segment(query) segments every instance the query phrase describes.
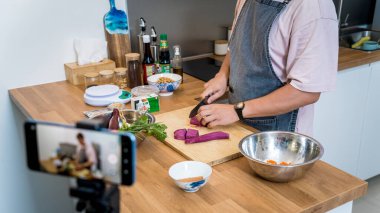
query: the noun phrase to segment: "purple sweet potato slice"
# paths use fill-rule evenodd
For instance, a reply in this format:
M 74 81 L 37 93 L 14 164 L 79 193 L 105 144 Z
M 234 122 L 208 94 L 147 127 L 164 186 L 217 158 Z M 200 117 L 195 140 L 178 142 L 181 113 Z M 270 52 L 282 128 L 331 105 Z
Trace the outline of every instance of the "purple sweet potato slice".
M 198 120 L 196 117 L 192 117 L 190 120 L 190 124 L 198 126 L 202 126 L 201 122 L 199 121 Z
M 206 142 L 214 140 L 225 139 L 229 139 L 229 134 L 224 132 L 218 131 L 219 132 L 214 132 L 199 136 L 200 137 L 190 138 L 185 140 L 185 143 L 188 144 L 204 142 Z
M 174 134 L 174 138 L 178 140 L 184 140 L 186 139 L 186 135 L 187 131 L 186 129 L 179 129 L 175 131 Z
M 194 129 L 187 129 L 186 138 L 187 139 L 198 137 L 199 137 L 199 131 Z

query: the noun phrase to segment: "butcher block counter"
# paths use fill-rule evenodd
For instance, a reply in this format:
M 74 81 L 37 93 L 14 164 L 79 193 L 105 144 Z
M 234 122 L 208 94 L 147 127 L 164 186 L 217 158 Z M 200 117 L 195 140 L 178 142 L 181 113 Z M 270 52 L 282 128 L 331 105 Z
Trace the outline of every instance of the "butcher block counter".
M 266 212 L 324 212 L 356 199 L 364 195 L 367 189 L 367 183 L 336 168 L 322 161 L 318 161 L 312 169 L 302 179 L 288 183 L 271 183 L 254 175 L 246 159 L 242 157 L 213 167 L 213 172 L 208 183 L 196 193 L 187 193 L 178 188 L 168 175 L 169 166 L 186 159 L 164 144 L 149 136 L 137 149 L 137 182 L 131 187 L 121 187 L 121 212 Z M 46 121 L 73 124 L 79 120 L 84 119 L 83 111 L 96 109 L 86 105 L 83 101 L 83 89 L 63 81 L 10 90 L 10 97 L 18 108 L 29 118 Z M 170 97 L 160 97 L 161 113 L 186 107 L 197 104 L 196 100 L 203 88 L 203 82 L 185 74 L 183 85 Z
M 367 52 L 365 51 L 350 49 L 351 48 L 340 47 L 339 50 L 338 67 L 338 71 L 344 71 L 344 70 L 356 67 L 367 64 L 369 64 L 380 61 L 380 51 Z M 223 61 L 224 60 L 224 56 L 218 56 L 214 55 L 213 58 L 219 61 Z

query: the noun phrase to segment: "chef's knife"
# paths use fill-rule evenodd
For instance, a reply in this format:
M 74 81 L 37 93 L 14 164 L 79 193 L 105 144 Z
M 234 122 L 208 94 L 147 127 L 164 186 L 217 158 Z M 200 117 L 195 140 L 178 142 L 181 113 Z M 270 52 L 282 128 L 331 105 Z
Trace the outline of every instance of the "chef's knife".
M 196 107 L 192 109 L 190 113 L 189 118 L 191 118 L 197 115 L 199 108 L 204 105 L 205 105 L 209 104 L 207 102 L 209 97 L 210 97 L 209 95 L 207 96 L 202 100 L 200 101 Z

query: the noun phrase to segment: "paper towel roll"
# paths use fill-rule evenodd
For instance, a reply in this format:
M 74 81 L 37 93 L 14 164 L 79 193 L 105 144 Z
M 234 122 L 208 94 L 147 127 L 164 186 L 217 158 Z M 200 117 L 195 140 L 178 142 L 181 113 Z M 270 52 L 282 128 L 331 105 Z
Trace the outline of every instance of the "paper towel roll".
M 217 55 L 225 55 L 227 54 L 228 46 L 228 41 L 226 40 L 215 40 L 214 45 L 214 54 Z

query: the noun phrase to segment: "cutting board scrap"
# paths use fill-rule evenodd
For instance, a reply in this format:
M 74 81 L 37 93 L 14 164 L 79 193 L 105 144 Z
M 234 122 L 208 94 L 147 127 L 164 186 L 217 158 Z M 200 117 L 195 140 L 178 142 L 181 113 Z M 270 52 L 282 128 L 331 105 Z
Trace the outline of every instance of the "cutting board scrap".
M 252 133 L 252 132 L 235 123 L 228 126 L 222 126 L 211 129 L 204 127 L 196 127 L 190 124 L 188 116 L 190 112 L 195 106 L 185 108 L 161 114 L 155 116 L 157 122 L 165 123 L 168 127 L 167 132 L 168 136 L 165 142 L 166 144 L 189 160 L 194 160 L 203 162 L 213 166 L 242 156 L 239 150 L 238 145 L 242 138 Z M 174 131 L 178 129 L 182 129 L 184 128 L 190 128 L 199 130 L 200 135 L 201 135 L 216 131 L 222 131 L 230 134 L 230 139 L 218 140 L 201 143 L 191 144 L 185 144 L 184 141 L 174 139 Z

